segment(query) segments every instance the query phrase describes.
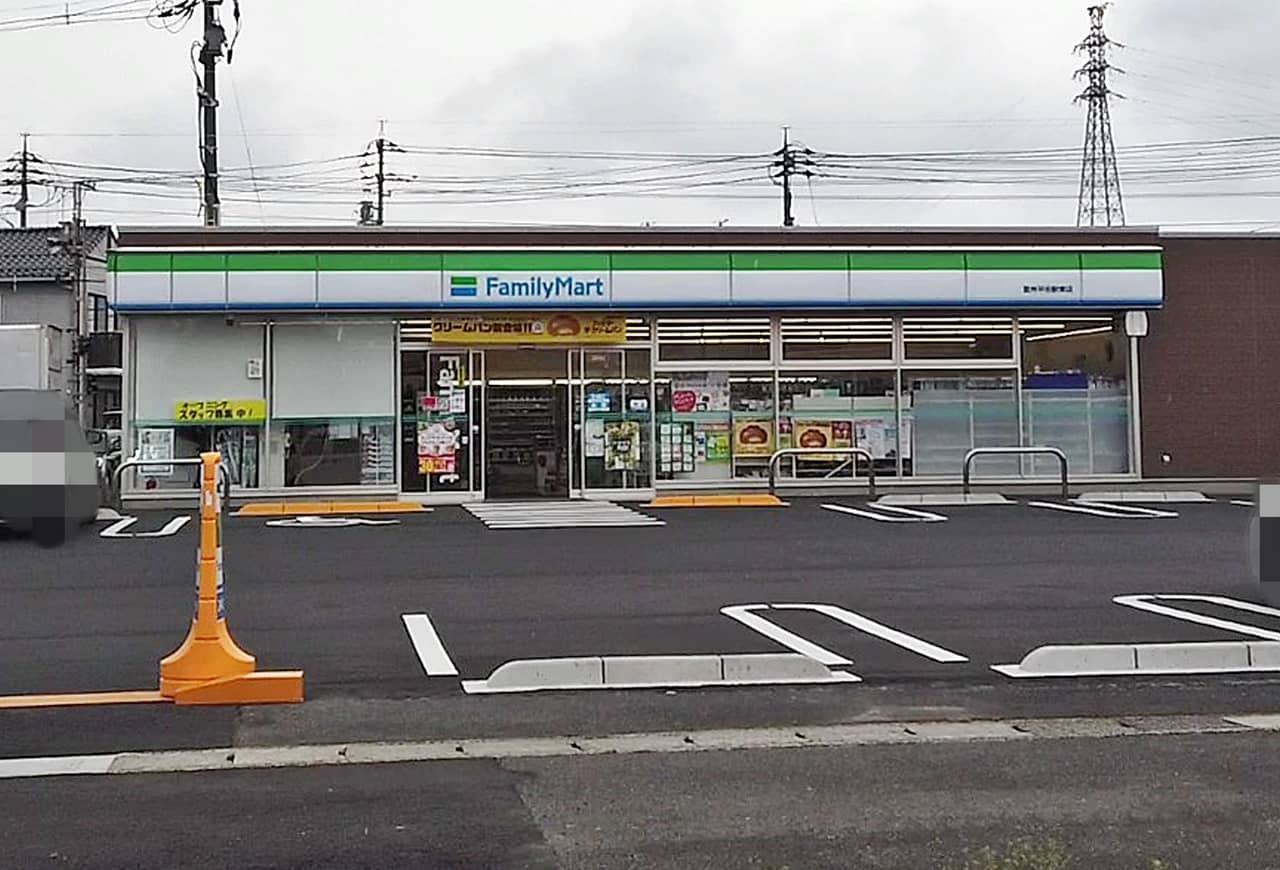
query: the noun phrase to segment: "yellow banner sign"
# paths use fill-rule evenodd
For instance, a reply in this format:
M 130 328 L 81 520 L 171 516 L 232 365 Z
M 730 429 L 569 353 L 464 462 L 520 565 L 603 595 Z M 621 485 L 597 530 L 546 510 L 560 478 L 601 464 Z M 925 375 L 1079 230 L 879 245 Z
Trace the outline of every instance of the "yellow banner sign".
M 612 344 L 624 342 L 626 337 L 626 318 L 620 315 L 555 313 L 523 315 L 441 315 L 432 317 L 432 343 L 443 344 Z
M 174 404 L 174 420 L 181 422 L 246 424 L 265 422 L 266 417 L 266 400 L 202 400 L 200 401 L 179 401 Z

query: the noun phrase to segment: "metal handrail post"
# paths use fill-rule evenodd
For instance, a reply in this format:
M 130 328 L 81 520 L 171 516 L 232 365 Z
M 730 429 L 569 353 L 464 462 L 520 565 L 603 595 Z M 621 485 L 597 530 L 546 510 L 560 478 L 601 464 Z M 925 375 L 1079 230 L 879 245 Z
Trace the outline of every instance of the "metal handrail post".
M 968 495 L 971 490 L 971 472 L 973 460 L 978 456 L 985 455 L 1051 455 L 1056 457 L 1060 465 L 1062 498 L 1069 498 L 1069 483 L 1068 460 L 1064 452 L 1060 448 L 1044 446 L 1030 446 L 1026 447 L 980 447 L 969 450 L 965 456 L 962 471 L 963 494 Z
M 203 461 L 199 458 L 178 458 L 162 460 L 143 460 L 136 455 L 118 465 L 113 473 L 112 502 L 110 506 L 119 511 L 122 507 L 122 479 L 125 470 L 142 466 L 148 467 L 161 465 L 180 466 L 201 466 Z M 221 501 L 224 512 L 230 504 L 232 479 L 230 473 L 223 464 L 219 462 L 218 473 L 222 483 L 223 491 Z
M 839 448 L 786 448 L 775 451 L 770 457 L 768 466 L 769 490 L 771 495 L 776 495 L 777 471 L 782 458 L 788 456 L 792 457 L 810 455 L 835 455 L 866 458 L 867 462 L 868 495 L 873 498 L 876 496 L 874 458 L 868 449 L 857 447 Z M 856 462 L 853 470 L 856 477 Z

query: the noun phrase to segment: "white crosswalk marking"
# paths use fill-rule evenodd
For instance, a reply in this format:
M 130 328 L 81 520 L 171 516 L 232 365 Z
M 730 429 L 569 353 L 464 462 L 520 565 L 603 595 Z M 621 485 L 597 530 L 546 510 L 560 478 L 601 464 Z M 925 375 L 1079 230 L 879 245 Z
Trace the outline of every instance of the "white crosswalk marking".
M 482 521 L 489 529 L 528 529 L 551 528 L 656 526 L 666 525 L 663 521 L 615 503 L 604 501 L 523 501 L 519 502 L 488 502 L 463 505 L 464 509 Z

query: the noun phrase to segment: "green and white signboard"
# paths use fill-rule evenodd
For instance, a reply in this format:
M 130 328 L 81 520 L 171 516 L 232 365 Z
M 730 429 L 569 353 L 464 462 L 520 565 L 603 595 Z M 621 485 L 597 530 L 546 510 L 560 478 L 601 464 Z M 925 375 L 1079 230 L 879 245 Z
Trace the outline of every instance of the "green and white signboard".
M 1155 249 L 1063 250 L 786 250 L 727 252 L 715 249 L 658 251 L 290 252 L 118 252 L 111 258 L 112 302 L 119 311 L 339 310 L 346 309 L 414 310 L 521 309 L 817 308 L 1081 307 L 1152 308 L 1162 303 L 1161 252 Z

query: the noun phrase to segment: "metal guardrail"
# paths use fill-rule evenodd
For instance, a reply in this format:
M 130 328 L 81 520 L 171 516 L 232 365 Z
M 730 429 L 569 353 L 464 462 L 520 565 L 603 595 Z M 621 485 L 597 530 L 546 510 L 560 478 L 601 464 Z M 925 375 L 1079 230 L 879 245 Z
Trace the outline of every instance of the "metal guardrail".
M 109 506 L 119 511 L 122 507 L 122 480 L 124 472 L 131 468 L 165 466 L 202 466 L 202 459 L 198 457 L 166 459 L 162 461 L 152 460 L 143 460 L 137 455 L 119 464 L 111 474 L 111 491 L 109 495 Z M 222 510 L 226 510 L 230 504 L 232 479 L 225 465 L 221 463 L 218 466 L 218 474 L 223 490 L 221 500 Z
M 978 456 L 987 455 L 1051 455 L 1056 457 L 1059 461 L 1061 469 L 1061 476 L 1062 498 L 1069 498 L 1068 467 L 1068 461 L 1064 452 L 1058 448 L 1041 446 L 1029 446 L 1027 447 L 980 447 L 969 450 L 965 456 L 962 475 L 963 479 L 963 494 L 968 495 L 971 489 L 971 472 L 973 460 Z
M 768 467 L 769 487 L 770 494 L 776 494 L 776 483 L 778 466 L 782 458 L 788 456 L 827 456 L 836 455 L 865 458 L 867 462 L 868 495 L 874 499 L 876 492 L 874 456 L 867 449 L 856 447 L 839 448 L 787 448 L 776 451 L 770 456 Z M 855 464 L 854 469 L 855 474 L 857 469 Z

